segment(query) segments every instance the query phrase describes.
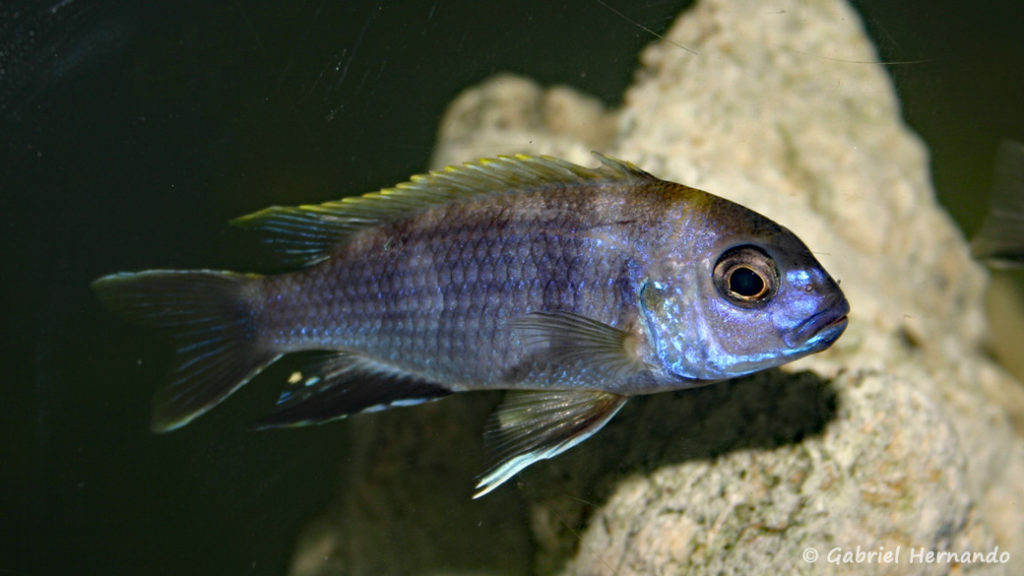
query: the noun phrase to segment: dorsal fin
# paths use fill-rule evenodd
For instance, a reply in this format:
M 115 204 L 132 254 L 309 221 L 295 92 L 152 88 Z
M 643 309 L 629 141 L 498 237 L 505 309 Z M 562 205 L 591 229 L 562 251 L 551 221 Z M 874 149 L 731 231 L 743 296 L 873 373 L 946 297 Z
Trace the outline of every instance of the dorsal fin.
M 375 192 L 320 204 L 285 207 L 273 206 L 233 220 L 232 225 L 263 231 L 266 235 L 265 241 L 290 265 L 311 265 L 326 259 L 356 231 L 404 219 L 429 208 L 478 196 L 551 185 L 592 182 L 647 180 L 655 178 L 629 162 L 619 160 L 594 152 L 603 165 L 596 168 L 588 168 L 548 156 L 517 155 L 483 159 L 470 163 L 414 176 L 407 182 Z

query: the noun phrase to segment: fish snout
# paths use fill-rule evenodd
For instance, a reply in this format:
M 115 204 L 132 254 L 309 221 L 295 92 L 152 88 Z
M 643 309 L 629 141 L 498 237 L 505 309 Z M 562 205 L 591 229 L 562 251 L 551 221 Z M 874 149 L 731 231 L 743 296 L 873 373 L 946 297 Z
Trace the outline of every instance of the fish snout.
M 783 336 L 784 342 L 791 347 L 818 350 L 826 348 L 839 338 L 844 331 L 848 323 L 849 305 L 844 296 L 839 298 L 811 316 Z

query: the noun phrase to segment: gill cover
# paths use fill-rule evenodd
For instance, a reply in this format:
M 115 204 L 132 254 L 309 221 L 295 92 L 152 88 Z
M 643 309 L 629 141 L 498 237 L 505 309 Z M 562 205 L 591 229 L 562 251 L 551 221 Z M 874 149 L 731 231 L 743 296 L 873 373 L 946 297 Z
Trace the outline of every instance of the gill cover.
M 763 241 L 745 239 L 712 252 L 710 258 L 691 258 L 691 266 L 671 262 L 663 263 L 641 285 L 638 297 L 647 337 L 662 367 L 678 379 L 703 382 L 727 379 L 778 365 L 823 348 L 826 343 L 812 340 L 812 330 L 820 330 L 844 318 L 848 308 L 834 281 L 823 271 L 804 246 L 787 231 L 776 228 L 778 232 Z M 819 317 L 829 322 L 808 321 Z

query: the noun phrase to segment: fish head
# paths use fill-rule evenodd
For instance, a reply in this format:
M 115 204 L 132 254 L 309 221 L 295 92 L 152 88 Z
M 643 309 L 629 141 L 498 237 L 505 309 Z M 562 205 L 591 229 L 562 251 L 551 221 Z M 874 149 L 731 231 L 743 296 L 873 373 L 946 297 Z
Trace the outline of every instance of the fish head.
M 676 378 L 705 381 L 722 380 L 770 368 L 828 348 L 846 329 L 849 305 L 837 282 L 828 274 L 801 240 L 788 230 L 750 210 L 723 200 L 729 206 L 714 210 L 700 233 L 685 235 L 691 240 L 678 242 L 678 248 L 665 252 L 640 286 L 638 297 L 648 342 L 658 364 Z

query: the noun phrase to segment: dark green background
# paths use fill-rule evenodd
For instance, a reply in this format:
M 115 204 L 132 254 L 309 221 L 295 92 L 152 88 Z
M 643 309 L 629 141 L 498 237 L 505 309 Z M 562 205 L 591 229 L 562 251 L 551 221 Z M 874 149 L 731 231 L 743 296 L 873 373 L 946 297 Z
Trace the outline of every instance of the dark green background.
M 169 349 L 149 334 L 123 324 L 99 308 L 86 286 L 104 273 L 155 267 L 261 268 L 252 240 L 225 227 L 227 219 L 270 205 L 330 199 L 391 185 L 426 167 L 443 107 L 461 90 L 500 71 L 515 71 L 547 84 L 568 84 L 616 105 L 634 70 L 639 49 L 655 39 L 607 7 L 662 33 L 688 1 L 449 2 L 85 2 L 0 2 L 0 233 L 3 237 L 2 446 L 0 453 L 0 574 L 275 574 L 284 571 L 297 531 L 326 502 L 345 455 L 346 424 L 271 433 L 248 433 L 245 426 L 271 405 L 287 365 L 180 432 L 158 436 L 148 432 L 149 400 L 170 360 Z M 888 66 L 903 100 L 905 118 L 933 150 L 932 176 L 942 200 L 969 232 L 979 226 L 989 190 L 993 152 L 1001 137 L 1024 139 L 1024 18 L 1019 2 L 865 0 L 856 3 L 885 61 L 915 63 Z

